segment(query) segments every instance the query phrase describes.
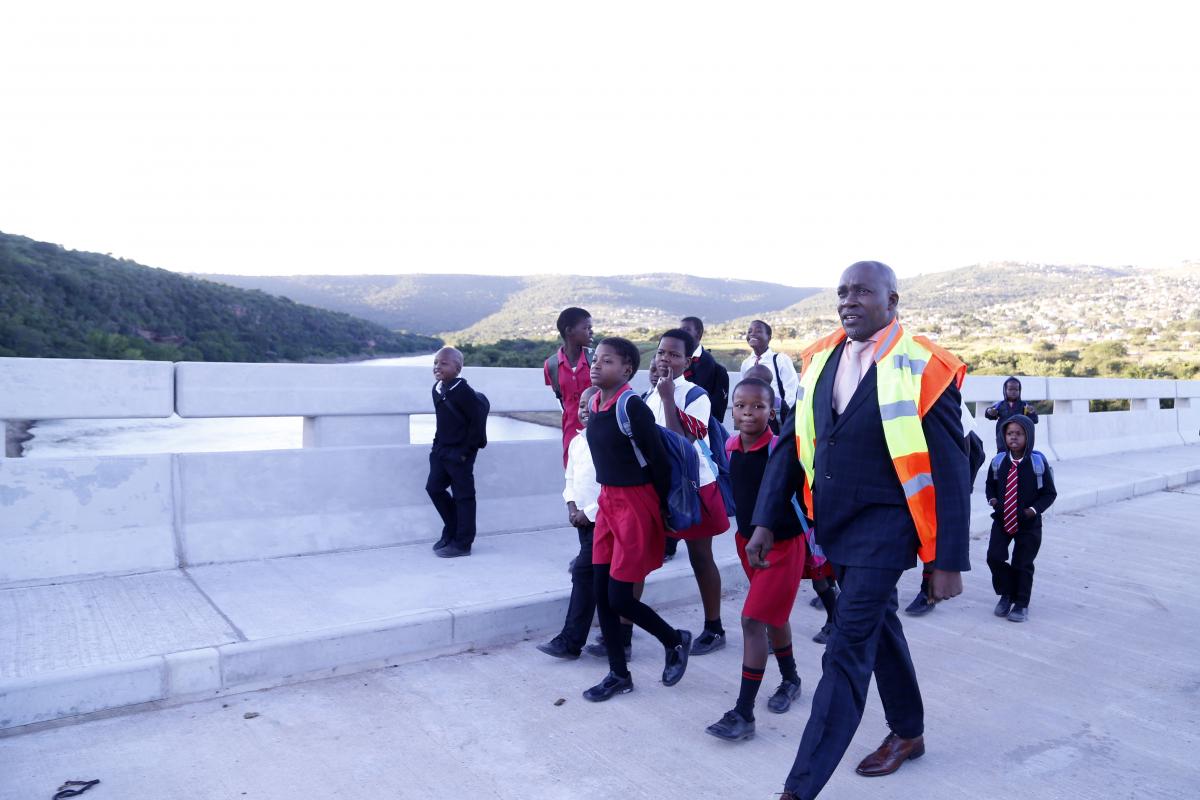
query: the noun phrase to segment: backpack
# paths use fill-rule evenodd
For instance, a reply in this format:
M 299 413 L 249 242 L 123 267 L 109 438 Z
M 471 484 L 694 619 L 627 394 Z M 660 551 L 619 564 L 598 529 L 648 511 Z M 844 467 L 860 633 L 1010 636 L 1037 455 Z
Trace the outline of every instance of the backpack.
M 558 371 L 557 352 L 547 358 L 544 363 L 545 370 L 550 379 L 552 389 L 561 406 L 563 398 L 560 383 Z M 584 347 L 583 352 L 586 363 L 590 365 L 592 362 L 594 350 Z
M 1030 452 L 1031 462 L 1036 479 L 1037 487 L 1039 491 L 1043 488 L 1045 472 L 1049 471 L 1052 476 L 1052 470 L 1049 466 L 1043 454 L 1038 451 L 1034 450 Z M 1009 453 L 999 453 L 992 459 L 991 466 L 991 472 L 994 480 L 999 480 L 999 470 Z
M 478 399 L 483 408 L 484 423 L 483 428 L 478 441 L 472 443 L 475 448 L 480 449 L 486 448 L 487 444 L 487 437 L 486 424 L 487 418 L 490 413 L 490 402 L 485 394 L 471 388 Z M 447 396 L 445 404 L 449 406 L 457 415 L 463 419 L 464 423 L 469 425 L 470 421 L 466 414 Z
M 670 475 L 668 496 L 663 499 L 665 506 L 667 527 L 672 531 L 684 530 L 700 523 L 702 518 L 699 497 L 699 463 L 695 449 L 686 438 L 661 426 L 655 425 L 667 455 L 667 465 Z M 630 398 L 637 394 L 632 390 L 627 390 L 621 394 L 616 403 L 617 422 L 620 429 L 629 439 L 639 465 L 643 467 L 647 466 L 647 461 L 634 439 L 627 408 Z
M 736 512 L 733 490 L 726 445 L 729 434 L 722 422 L 711 414 L 707 423 L 708 439 L 696 439 L 702 453 L 707 459 L 714 475 L 728 516 L 734 516 Z M 687 393 L 685 400 L 685 406 L 690 403 L 702 393 L 708 395 L 702 387 L 696 386 Z

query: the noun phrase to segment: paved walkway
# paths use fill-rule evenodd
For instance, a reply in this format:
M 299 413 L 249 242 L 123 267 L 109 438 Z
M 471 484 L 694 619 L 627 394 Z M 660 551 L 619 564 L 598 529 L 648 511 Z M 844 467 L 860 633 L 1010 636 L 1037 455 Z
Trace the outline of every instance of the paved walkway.
M 769 798 L 779 790 L 804 724 L 819 668 L 820 648 L 800 639 L 818 628 L 822 616 L 808 607 L 806 587 L 793 614 L 804 696 L 789 715 L 770 716 L 760 697 L 758 738 L 732 746 L 707 736 L 702 729 L 733 704 L 740 661 L 740 634 L 721 652 L 694 660 L 682 684 L 669 690 L 654 680 L 662 666 L 653 643 L 642 634 L 635 641 L 635 692 L 596 707 L 578 694 L 606 670 L 599 660 L 553 661 L 534 650 L 532 641 L 351 675 L 0 738 L 0 799 L 49 798 L 64 779 L 102 779 L 86 800 L 365 798 Z M 1195 539 L 1200 487 L 1190 486 L 1048 518 L 1029 622 L 1019 626 L 990 616 L 993 599 L 984 563 L 985 537 L 972 542 L 974 565 L 962 597 L 907 625 L 927 707 L 927 755 L 888 778 L 862 779 L 852 767 L 885 733 L 881 710 L 874 694 L 852 749 L 822 797 L 1184 798 L 1194 795 L 1200 729 L 1200 543 Z M 674 606 L 665 615 L 680 626 L 700 618 L 696 607 Z M 901 587 L 906 596 L 915 591 L 918 575 L 910 571 Z M 737 619 L 739 597 L 728 598 L 725 620 Z

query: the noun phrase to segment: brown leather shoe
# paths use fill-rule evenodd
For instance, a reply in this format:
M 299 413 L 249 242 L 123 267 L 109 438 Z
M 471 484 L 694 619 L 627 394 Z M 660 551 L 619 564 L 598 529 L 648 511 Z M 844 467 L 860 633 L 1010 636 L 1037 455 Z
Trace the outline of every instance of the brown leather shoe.
M 870 777 L 888 775 L 898 770 L 906 760 L 918 758 L 925 754 L 923 735 L 912 739 L 904 739 L 893 733 L 889 733 L 877 750 L 861 761 L 856 770 L 859 775 Z

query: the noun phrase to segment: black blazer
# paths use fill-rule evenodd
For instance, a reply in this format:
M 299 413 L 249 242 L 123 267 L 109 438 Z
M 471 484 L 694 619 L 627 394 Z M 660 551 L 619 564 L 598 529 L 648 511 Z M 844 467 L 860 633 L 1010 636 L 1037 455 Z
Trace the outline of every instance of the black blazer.
M 878 402 L 875 366 L 866 373 L 843 414 L 835 416 L 832 406 L 832 388 L 844 343 L 834 350 L 815 386 L 814 405 L 816 436 L 812 514 L 816 523 L 816 539 L 832 564 L 906 570 L 915 565 L 919 538 L 885 442 Z M 970 475 L 962 426 L 960 392 L 951 384 L 922 420 L 937 494 L 938 542 L 934 567 L 952 571 L 969 571 Z M 795 415 L 790 416 L 766 470 L 753 524 L 772 527 L 786 517 L 785 508 L 802 475 L 795 444 Z
M 729 397 L 729 377 L 727 369 L 717 362 L 706 347 L 702 352 L 698 361 L 690 365 L 684 374 L 689 380 L 705 389 L 710 399 L 713 416 L 719 421 L 723 421 L 728 407 Z
M 1043 478 L 1043 486 L 1039 491 L 1031 458 L 1025 457 L 1018 467 L 1017 485 L 1018 515 L 1018 532 L 1040 531 L 1042 527 L 1042 514 L 1052 505 L 1057 495 L 1052 469 L 1047 463 Z M 1009 458 L 1005 458 L 998 469 L 998 476 L 993 478 L 990 463 L 986 465 L 988 470 L 985 483 L 985 495 L 988 500 L 995 498 L 999 501 L 990 514 L 993 520 L 992 531 L 996 533 L 1003 533 L 1003 516 L 1002 499 L 1012 463 Z M 1026 518 L 1023 511 L 1032 507 L 1039 513 L 1031 519 Z

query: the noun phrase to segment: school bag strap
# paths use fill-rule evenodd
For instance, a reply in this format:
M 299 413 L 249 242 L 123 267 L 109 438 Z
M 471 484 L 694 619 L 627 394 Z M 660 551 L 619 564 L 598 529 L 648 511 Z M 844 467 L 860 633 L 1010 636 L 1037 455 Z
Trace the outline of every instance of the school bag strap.
M 1030 461 L 1035 475 L 1037 488 L 1040 491 L 1044 486 L 1045 474 L 1050 468 L 1044 455 L 1039 451 L 1034 450 L 1030 452 Z M 1004 459 L 1008 457 L 1009 453 L 999 453 L 992 460 L 990 469 L 994 480 L 999 480 L 999 472 L 1000 466 L 1004 463 Z
M 786 404 L 786 394 L 781 377 L 778 364 L 779 354 L 775 353 L 773 356 L 773 363 L 776 381 L 779 392 L 779 398 L 782 404 Z
M 548 357 L 544 363 L 545 370 L 550 380 L 550 384 L 554 394 L 559 401 L 561 407 L 563 399 L 558 371 L 558 350 Z M 591 348 L 583 347 L 582 352 L 586 363 L 590 366 L 593 361 L 594 350 Z
M 637 394 L 631 389 L 627 389 L 616 400 L 616 415 L 619 428 L 629 439 L 640 467 L 647 467 L 647 462 L 634 437 L 631 423 L 628 412 L 628 401 Z

